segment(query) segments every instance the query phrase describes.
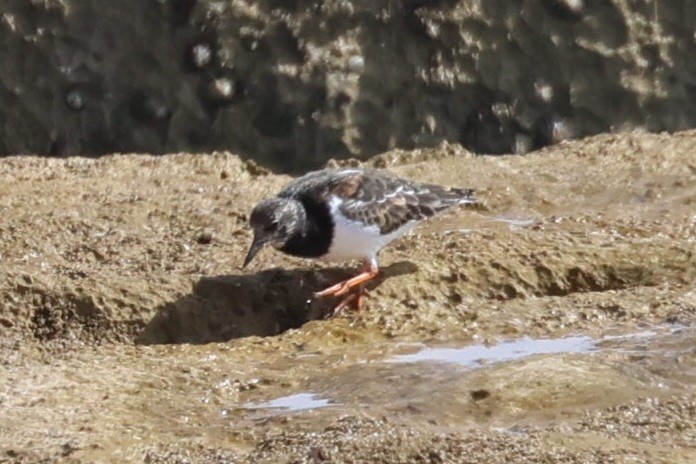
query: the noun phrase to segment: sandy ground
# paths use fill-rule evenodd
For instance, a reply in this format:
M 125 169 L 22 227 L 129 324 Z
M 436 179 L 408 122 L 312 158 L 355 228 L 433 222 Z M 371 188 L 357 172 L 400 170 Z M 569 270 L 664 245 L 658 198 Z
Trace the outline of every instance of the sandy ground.
M 323 319 L 332 302 L 312 300 L 312 292 L 351 272 L 350 265 L 326 267 L 265 250 L 247 271 L 239 268 L 251 236 L 245 222 L 253 203 L 279 189 L 290 178 L 274 175 L 231 154 L 151 156 L 123 155 L 92 159 L 7 158 L 0 160 L 0 255 L 3 261 L 0 304 L 0 462 L 386 462 L 583 462 L 696 462 L 696 259 L 696 131 L 669 135 L 605 135 L 552 147 L 524 157 L 474 157 L 455 145 L 412 152 L 390 152 L 366 163 L 416 179 L 477 188 L 482 207 L 459 210 L 426 224 L 381 253 L 384 277 L 370 289 L 367 311 L 353 316 Z M 531 347 L 530 352 L 484 363 L 394 362 L 425 348 L 478 349 L 485 355 L 510 346 L 510 339 Z M 272 401 L 287 396 L 319 402 L 297 410 L 274 408 Z M 559 352 L 535 351 L 534 339 L 559 339 Z

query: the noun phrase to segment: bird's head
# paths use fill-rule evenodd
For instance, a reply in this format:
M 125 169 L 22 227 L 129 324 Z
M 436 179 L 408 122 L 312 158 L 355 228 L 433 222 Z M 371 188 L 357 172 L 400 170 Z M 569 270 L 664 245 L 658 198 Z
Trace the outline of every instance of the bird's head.
M 276 248 L 282 248 L 292 236 L 300 230 L 305 213 L 301 203 L 297 200 L 278 197 L 264 200 L 257 205 L 253 210 L 250 217 L 250 224 L 254 232 L 254 238 L 243 264 L 243 267 L 247 266 L 260 250 L 265 246 L 270 245 Z

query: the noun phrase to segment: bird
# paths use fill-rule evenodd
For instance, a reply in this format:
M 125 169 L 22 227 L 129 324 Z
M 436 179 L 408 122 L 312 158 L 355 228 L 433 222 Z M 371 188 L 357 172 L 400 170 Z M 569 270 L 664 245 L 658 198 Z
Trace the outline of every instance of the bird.
M 333 296 L 343 298 L 334 309 L 333 314 L 337 314 L 353 303 L 358 310 L 362 309 L 365 284 L 379 275 L 377 256 L 381 249 L 408 232 L 421 222 L 455 206 L 476 203 L 473 189 L 447 187 L 414 181 L 396 176 L 384 170 L 361 168 L 326 169 L 305 174 L 286 185 L 276 196 L 262 200 L 253 209 L 248 220 L 253 231 L 253 239 L 242 266 L 246 267 L 263 247 L 270 246 L 288 255 L 325 261 L 362 260 L 359 274 L 313 294 L 318 298 Z

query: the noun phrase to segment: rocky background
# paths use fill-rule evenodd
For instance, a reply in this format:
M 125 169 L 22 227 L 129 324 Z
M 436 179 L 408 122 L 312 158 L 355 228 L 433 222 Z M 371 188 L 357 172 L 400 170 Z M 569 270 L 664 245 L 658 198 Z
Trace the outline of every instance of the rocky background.
M 275 169 L 297 172 L 320 165 L 330 158 L 366 158 L 388 149 L 426 147 L 454 141 L 477 153 L 522 153 L 557 141 L 601 132 L 631 129 L 670 131 L 696 126 L 696 42 L 694 36 L 696 11 L 687 0 L 531 0 L 511 2 L 498 0 L 318 0 L 125 0 L 111 3 L 98 0 L 3 0 L 0 23 L 0 154 L 97 155 L 114 152 L 234 151 Z

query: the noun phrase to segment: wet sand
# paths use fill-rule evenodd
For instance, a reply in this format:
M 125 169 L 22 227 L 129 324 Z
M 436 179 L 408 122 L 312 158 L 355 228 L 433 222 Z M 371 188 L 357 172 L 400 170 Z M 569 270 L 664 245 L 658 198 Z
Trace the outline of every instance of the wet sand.
M 248 270 L 238 268 L 251 238 L 245 222 L 252 205 L 290 180 L 228 154 L 167 156 L 119 155 L 96 160 L 19 157 L 0 160 L 0 255 L 3 261 L 0 330 L 0 462 L 586 462 L 645 462 L 688 463 L 696 461 L 696 286 L 696 157 L 696 131 L 669 135 L 631 134 L 605 135 L 552 147 L 524 157 L 474 157 L 455 145 L 412 152 L 394 151 L 365 163 L 420 180 L 476 188 L 483 206 L 456 211 L 424 225 L 380 254 L 385 276 L 370 289 L 367 311 L 353 316 L 323 319 L 332 302 L 312 300 L 312 292 L 351 272 L 351 266 L 323 266 L 265 250 Z

